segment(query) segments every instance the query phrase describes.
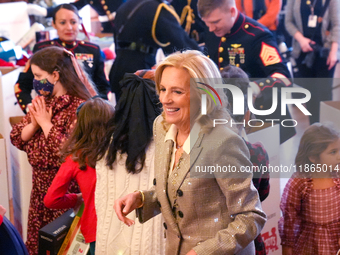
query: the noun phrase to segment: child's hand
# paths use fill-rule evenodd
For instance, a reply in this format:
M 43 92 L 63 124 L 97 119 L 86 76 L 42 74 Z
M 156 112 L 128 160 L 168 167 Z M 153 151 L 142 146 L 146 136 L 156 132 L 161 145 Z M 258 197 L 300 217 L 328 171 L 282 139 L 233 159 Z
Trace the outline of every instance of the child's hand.
M 1 204 L 0 207 L 0 214 L 3 218 L 4 214 L 5 216 L 6 210 Z
M 73 209 L 75 213 L 76 214 L 80 208 L 81 204 L 82 206 L 83 200 L 82 193 L 75 194 L 77 195 L 77 200 L 76 204 Z
M 282 245 L 282 255 L 292 255 L 293 253 L 292 247 L 288 246 Z
M 47 108 L 45 102 L 45 98 L 42 96 L 36 96 L 32 101 L 32 106 L 30 109 L 30 111 L 34 117 L 39 126 L 43 127 L 45 125 L 51 123 L 52 115 L 52 108 L 48 109 Z
M 31 104 L 29 105 L 28 106 L 30 114 L 31 122 L 34 127 L 38 127 L 39 125 L 36 120 L 34 114 L 31 112 L 35 109 L 33 109 L 33 105 Z

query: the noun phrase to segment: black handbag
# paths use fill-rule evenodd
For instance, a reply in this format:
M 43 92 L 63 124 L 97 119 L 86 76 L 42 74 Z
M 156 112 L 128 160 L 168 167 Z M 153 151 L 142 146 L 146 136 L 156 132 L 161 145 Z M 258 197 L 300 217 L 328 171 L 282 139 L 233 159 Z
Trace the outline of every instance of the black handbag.
M 313 50 L 313 51 L 307 53 L 306 56 L 302 62 L 302 64 L 304 64 L 309 68 L 311 68 L 313 66 L 316 55 L 319 55 L 320 59 L 321 58 L 327 59 L 329 54 L 330 50 L 329 48 L 323 47 L 317 44 L 310 44 L 310 45 Z

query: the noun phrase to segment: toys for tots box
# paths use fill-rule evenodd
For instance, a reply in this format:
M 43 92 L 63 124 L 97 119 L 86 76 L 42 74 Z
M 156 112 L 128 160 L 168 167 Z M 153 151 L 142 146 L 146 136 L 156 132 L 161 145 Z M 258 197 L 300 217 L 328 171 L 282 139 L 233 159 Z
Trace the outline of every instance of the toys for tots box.
M 279 206 L 280 200 L 280 173 L 271 173 L 270 180 L 270 191 L 268 196 L 262 203 L 262 208 L 267 215 L 267 221 L 264 227 L 261 232 L 262 238 L 265 244 L 266 252 L 267 255 L 278 255 L 282 254 L 279 235 L 278 230 L 278 222 L 280 218 L 280 210 Z M 252 133 L 248 133 L 247 135 L 249 142 L 254 143 L 260 142 L 264 147 L 268 154 L 269 160 L 269 164 L 274 167 L 280 165 L 280 152 L 279 129 L 279 125 L 274 125 L 272 128 L 271 126 L 260 129 L 251 130 Z
M 38 255 L 57 255 L 60 248 L 64 240 L 73 221 L 75 215 L 72 208 L 65 213 L 50 223 L 39 230 L 39 250 Z
M 323 123 L 331 123 L 333 124 L 335 128 L 340 129 L 340 101 L 325 101 L 320 103 L 320 122 Z
M 7 169 L 6 148 L 5 141 L 1 133 L 0 134 L 0 195 L 0 205 L 4 206 L 9 212 L 9 198 L 8 179 L 7 175 L 8 175 Z

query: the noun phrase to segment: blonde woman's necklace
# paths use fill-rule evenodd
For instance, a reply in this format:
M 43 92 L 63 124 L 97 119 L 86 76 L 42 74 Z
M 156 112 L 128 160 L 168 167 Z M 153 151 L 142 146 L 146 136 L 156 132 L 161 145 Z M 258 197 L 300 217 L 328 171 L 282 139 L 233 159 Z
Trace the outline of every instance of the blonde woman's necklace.
M 180 145 L 176 143 L 176 149 L 178 149 L 182 148 L 184 144 Z

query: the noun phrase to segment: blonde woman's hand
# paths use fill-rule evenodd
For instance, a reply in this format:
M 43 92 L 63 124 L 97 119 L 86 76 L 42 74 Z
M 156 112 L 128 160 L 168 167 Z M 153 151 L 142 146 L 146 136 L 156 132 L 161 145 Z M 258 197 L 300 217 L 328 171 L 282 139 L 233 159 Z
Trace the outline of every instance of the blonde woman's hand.
M 141 195 L 139 191 L 136 191 L 116 200 L 114 204 L 114 208 L 117 215 L 118 219 L 125 223 L 128 227 L 136 223 L 132 220 L 126 217 L 129 213 L 138 208 L 143 204 L 142 200 Z

